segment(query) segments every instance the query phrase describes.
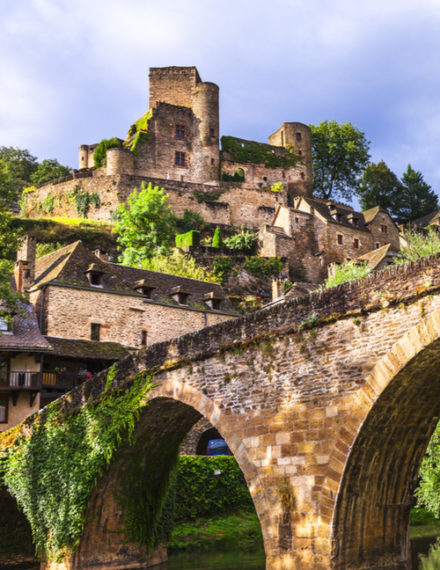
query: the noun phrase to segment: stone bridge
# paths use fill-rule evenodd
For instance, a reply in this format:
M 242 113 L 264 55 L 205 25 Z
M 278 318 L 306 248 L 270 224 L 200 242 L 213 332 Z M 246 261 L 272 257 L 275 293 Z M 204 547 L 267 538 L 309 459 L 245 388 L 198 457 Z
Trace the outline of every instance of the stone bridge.
M 90 497 L 88 519 L 78 551 L 62 567 L 75 568 L 139 568 L 144 549 L 113 529 L 123 529 L 124 510 L 117 498 L 127 465 L 171 447 L 175 452 L 195 422 L 204 416 L 223 435 L 243 471 L 261 523 L 268 569 L 409 569 L 409 513 L 421 460 L 440 415 L 440 258 L 436 256 L 408 265 L 391 268 L 361 280 L 294 300 L 151 347 L 121 362 L 114 385 L 141 370 L 156 367 L 155 389 L 148 394 L 149 401 L 138 420 L 135 445 L 122 447 Z M 66 399 L 65 406 L 74 407 L 104 390 L 104 375 L 81 386 Z M 60 567 L 50 561 L 46 567 Z

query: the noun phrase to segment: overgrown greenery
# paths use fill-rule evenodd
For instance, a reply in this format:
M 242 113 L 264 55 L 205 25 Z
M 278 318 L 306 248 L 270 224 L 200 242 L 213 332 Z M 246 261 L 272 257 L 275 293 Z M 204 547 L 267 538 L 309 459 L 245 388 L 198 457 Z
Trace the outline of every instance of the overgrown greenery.
M 102 139 L 95 149 L 94 154 L 94 162 L 95 168 L 100 168 L 106 164 L 106 160 L 107 150 L 110 148 L 115 148 L 123 146 L 120 139 L 113 137 L 109 139 Z
M 242 228 L 241 231 L 231 236 L 224 239 L 224 243 L 228 249 L 241 251 L 246 252 L 250 252 L 254 250 L 257 245 L 258 237 L 255 232 L 247 231 Z
M 412 261 L 438 253 L 440 253 L 440 236 L 438 228 L 430 226 L 426 232 L 418 232 L 410 229 L 406 230 L 403 235 L 406 245 L 402 248 L 398 255 L 394 257 L 393 261 L 397 264 L 402 264 L 408 261 Z
M 193 195 L 196 199 L 198 203 L 213 201 L 219 200 L 220 196 L 226 191 L 221 189 L 222 190 L 206 192 L 194 190 L 192 193 Z
M 198 280 L 219 283 L 221 279 L 215 271 L 211 272 L 207 269 L 197 263 L 195 259 L 189 255 L 182 253 L 177 249 L 173 249 L 171 253 L 163 254 L 157 254 L 150 258 L 145 259 L 141 263 L 142 268 L 154 271 L 171 274 Z
M 29 426 L 29 433 L 19 435 L 11 445 L 4 447 L 0 436 L 0 479 L 17 501 L 30 523 L 37 552 L 41 555 L 46 554 L 52 559 L 59 560 L 67 550 L 77 548 L 85 522 L 84 517 L 90 494 L 98 478 L 113 458 L 118 448 L 123 444 L 132 442 L 134 428 L 141 410 L 145 405 L 145 395 L 152 387 L 151 377 L 139 372 L 125 389 L 109 387 L 96 402 L 88 401 L 72 414 L 64 413 L 60 400 L 49 404 Z M 137 538 L 135 525 L 136 515 L 133 505 L 128 501 L 126 527 L 131 537 Z M 143 537 L 144 541 L 151 546 L 154 527 L 150 526 Z M 109 373 L 111 380 L 116 371 L 112 368 Z M 12 436 L 7 431 L 4 440 Z
M 36 258 L 39 258 L 49 254 L 65 246 L 58 242 L 52 243 L 41 243 L 41 242 L 36 244 Z
M 223 181 L 238 182 L 240 183 L 245 181 L 245 174 L 243 169 L 241 168 L 237 168 L 234 174 L 232 175 L 226 172 L 222 173 L 221 177 Z
M 270 145 L 253 141 L 248 141 L 224 135 L 221 139 L 222 150 L 228 153 L 231 160 L 240 163 L 252 163 L 263 164 L 268 167 L 273 168 L 279 167 L 286 168 L 294 166 L 299 162 L 300 157 L 295 154 L 293 150 L 286 149 L 285 153 L 281 156 L 276 154 Z
M 4 200 L 7 202 L 12 202 L 18 198 L 23 188 L 31 184 L 31 176 L 37 168 L 37 160 L 35 156 L 31 155 L 27 149 L 21 149 L 12 147 L 0 146 L 0 200 Z
M 243 269 L 254 276 L 258 278 L 263 277 L 269 277 L 278 275 L 281 271 L 283 267 L 283 263 L 281 258 L 277 257 L 271 258 L 267 258 L 255 256 L 251 256 L 246 258 L 243 264 Z
M 185 209 L 182 218 L 176 218 L 176 224 L 177 230 L 182 233 L 185 233 L 191 230 L 203 231 L 208 225 L 202 217 L 197 213 L 191 210 Z
M 0 198 L 0 316 L 7 316 L 11 313 L 17 312 L 19 308 L 19 302 L 23 299 L 11 289 L 10 282 L 12 276 L 13 266 L 13 260 L 15 259 L 16 253 L 22 234 L 19 229 L 12 226 L 12 218 L 9 209 L 9 203 Z
M 330 288 L 340 284 L 364 277 L 370 273 L 370 270 L 367 263 L 361 263 L 357 264 L 350 261 L 347 261 L 340 264 L 334 264 L 332 275 L 327 278 L 324 283 L 323 288 Z
M 425 457 L 423 459 L 419 474 L 419 484 L 414 495 L 417 497 L 419 507 L 424 507 L 437 518 L 440 518 L 440 424 L 438 424 L 428 445 Z
M 217 256 L 213 262 L 213 270 L 214 274 L 218 277 L 222 284 L 227 278 L 230 272 L 235 264 L 235 260 L 228 256 Z
M 79 185 L 74 188 L 73 192 L 68 194 L 68 200 L 75 205 L 78 217 L 83 218 L 87 218 L 88 213 L 91 205 L 97 208 L 100 206 L 100 198 L 98 193 L 90 193 L 87 191 L 83 190 L 81 185 Z
M 148 131 L 148 122 L 152 116 L 152 111 L 148 110 L 145 114 L 132 125 L 130 127 L 127 136 L 126 140 L 124 142 L 124 147 L 130 150 L 133 154 L 138 155 L 139 150 L 138 149 L 139 145 L 148 140 L 150 141 L 151 135 Z

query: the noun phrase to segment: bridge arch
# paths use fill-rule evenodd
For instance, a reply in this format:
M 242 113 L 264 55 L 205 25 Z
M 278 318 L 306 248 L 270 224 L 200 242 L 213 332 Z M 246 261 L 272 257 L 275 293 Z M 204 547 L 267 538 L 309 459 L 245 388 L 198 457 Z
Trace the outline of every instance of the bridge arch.
M 440 310 L 423 319 L 406 333 L 374 367 L 356 397 L 356 403 L 334 446 L 335 450 L 329 464 L 329 471 L 323 489 L 323 505 L 331 510 L 332 568 L 339 570 L 380 568 L 411 569 L 409 542 L 409 515 L 420 465 L 427 446 L 440 417 Z
M 147 405 L 142 412 L 135 430 L 135 442 L 133 446 L 123 446 L 100 481 L 90 500 L 86 517 L 87 521 L 78 551 L 74 554 L 72 567 L 81 568 L 91 564 L 99 567 L 111 564 L 133 564 L 147 558 L 145 548 L 137 543 L 127 541 L 124 502 L 129 488 L 129 494 L 138 493 L 138 501 L 142 503 L 146 489 L 138 482 L 145 476 L 153 487 L 148 490 L 153 501 L 163 493 L 163 485 L 167 485 L 180 445 L 193 426 L 201 417 L 205 417 L 222 435 L 226 441 L 244 475 L 259 518 L 265 545 L 270 538 L 270 524 L 264 490 L 255 467 L 248 455 L 248 451 L 237 436 L 235 420 L 223 411 L 218 403 L 214 402 L 200 391 L 179 381 L 166 379 L 167 372 L 155 377 L 156 388 L 147 394 Z M 147 562 L 151 564 L 161 559 L 163 552 L 159 551 Z M 153 464 L 155 472 L 152 477 L 149 463 Z

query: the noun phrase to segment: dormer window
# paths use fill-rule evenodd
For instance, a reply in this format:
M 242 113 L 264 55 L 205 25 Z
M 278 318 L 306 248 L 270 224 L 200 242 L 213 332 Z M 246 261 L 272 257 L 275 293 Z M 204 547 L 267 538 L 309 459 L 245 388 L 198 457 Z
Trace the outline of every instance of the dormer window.
M 103 272 L 97 264 L 91 264 L 88 268 L 86 272 L 86 275 L 90 285 L 93 287 L 102 287 L 103 285 L 102 284 Z
M 348 214 L 347 218 L 348 222 L 352 224 L 354 226 L 358 226 L 359 224 L 359 218 L 353 214 Z
M 171 289 L 170 295 L 178 304 L 183 305 L 188 305 L 188 299 L 190 295 L 191 294 L 187 292 L 181 287 L 183 286 L 178 286 Z
M 210 292 L 206 294 L 205 294 L 203 298 L 208 307 L 213 310 L 220 310 L 223 299 L 224 298 L 217 296 L 214 292 Z
M 152 299 L 152 295 L 155 288 L 155 287 L 152 286 L 148 284 L 148 282 L 144 279 L 143 279 L 136 282 L 134 288 L 136 292 L 142 295 L 146 298 L 148 299 Z

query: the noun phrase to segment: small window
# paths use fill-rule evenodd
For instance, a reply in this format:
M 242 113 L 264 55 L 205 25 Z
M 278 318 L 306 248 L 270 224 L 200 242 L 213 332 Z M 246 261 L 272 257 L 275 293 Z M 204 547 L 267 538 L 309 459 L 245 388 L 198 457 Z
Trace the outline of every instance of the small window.
M 301 156 L 302 154 L 302 150 L 298 150 L 298 155 Z
M 301 172 L 300 175 L 302 180 L 306 179 L 305 178 L 305 176 L 304 172 Z
M 185 293 L 181 292 L 182 293 L 178 293 L 178 303 L 183 305 L 187 305 L 188 303 L 188 299 L 189 295 Z
M 342 245 L 343 243 L 343 236 L 340 234 L 338 234 L 337 237 L 337 241 L 338 245 Z
M 90 272 L 89 275 L 89 279 L 90 285 L 97 287 L 102 287 L 102 273 L 96 272 Z
M 210 128 L 209 131 L 209 135 L 210 137 L 214 137 L 215 136 L 215 132 L 214 128 Z
M 264 175 L 263 179 L 266 183 L 267 180 L 267 177 L 265 176 Z
M 175 165 L 181 167 L 185 167 L 185 153 L 183 152 L 176 151 L 175 154 Z
M 185 138 L 185 129 L 184 125 L 176 125 L 175 130 L 175 138 L 181 140 Z
M 101 325 L 97 323 L 91 323 L 91 329 L 90 336 L 91 340 L 98 341 L 100 340 L 100 333 Z
M 358 238 L 354 238 L 353 243 L 353 248 L 358 249 L 359 247 L 359 240 Z
M 386 234 L 388 230 L 388 229 L 387 225 L 382 225 L 380 226 L 381 228 L 381 232 Z
M 211 165 L 215 165 L 215 159 L 213 158 L 211 158 Z
M 7 423 L 8 421 L 8 399 L 6 398 L 0 398 L 0 423 Z
M 380 243 L 376 243 L 375 246 L 376 249 L 379 249 L 380 247 Z
M 296 135 L 296 139 L 299 143 L 300 140 L 301 142 L 302 136 L 300 132 L 297 132 Z
M 147 332 L 146 330 L 142 330 L 141 333 L 141 346 L 146 346 L 147 344 Z
M 295 217 L 295 223 L 299 223 L 299 218 L 297 217 Z

